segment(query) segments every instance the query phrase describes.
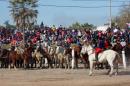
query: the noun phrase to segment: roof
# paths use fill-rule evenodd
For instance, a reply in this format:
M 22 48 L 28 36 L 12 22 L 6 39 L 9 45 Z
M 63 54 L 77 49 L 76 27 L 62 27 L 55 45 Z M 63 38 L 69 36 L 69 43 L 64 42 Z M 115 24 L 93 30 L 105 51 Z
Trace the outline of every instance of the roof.
M 96 30 L 101 31 L 105 31 L 110 27 L 108 26 L 98 26 Z

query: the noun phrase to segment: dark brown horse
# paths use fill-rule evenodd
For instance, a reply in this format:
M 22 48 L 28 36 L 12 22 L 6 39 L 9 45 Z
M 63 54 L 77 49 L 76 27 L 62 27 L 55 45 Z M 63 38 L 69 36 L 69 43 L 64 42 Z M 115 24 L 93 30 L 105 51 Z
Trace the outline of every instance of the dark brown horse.
M 6 49 L 2 49 L 1 47 L 0 51 L 0 55 L 1 67 L 3 68 L 4 67 L 8 67 L 8 59 L 9 61 L 8 57 L 9 53 L 9 50 Z

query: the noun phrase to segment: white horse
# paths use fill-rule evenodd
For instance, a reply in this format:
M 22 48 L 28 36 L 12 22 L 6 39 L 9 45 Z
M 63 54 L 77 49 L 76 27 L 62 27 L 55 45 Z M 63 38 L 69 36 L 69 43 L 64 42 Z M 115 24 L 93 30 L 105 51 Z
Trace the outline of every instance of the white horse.
M 60 69 L 61 68 L 63 67 L 64 59 L 64 48 L 61 46 L 57 46 L 56 49 L 55 56 L 54 56 L 57 63 L 58 61 L 58 65 Z
M 98 55 L 98 59 L 100 63 L 105 62 L 107 61 L 110 66 L 110 70 L 108 72 L 109 75 L 112 76 L 114 68 L 115 66 L 116 68 L 115 76 L 116 74 L 117 76 L 118 70 L 118 63 L 119 63 L 121 59 L 120 60 L 120 55 L 116 52 L 112 50 L 106 50 L 104 51 Z M 82 48 L 81 53 L 86 53 L 87 52 L 89 56 L 88 58 L 89 60 L 90 68 L 89 75 L 91 76 L 93 72 L 93 65 L 96 59 L 95 56 L 95 52 L 92 46 L 88 43 L 86 43 Z

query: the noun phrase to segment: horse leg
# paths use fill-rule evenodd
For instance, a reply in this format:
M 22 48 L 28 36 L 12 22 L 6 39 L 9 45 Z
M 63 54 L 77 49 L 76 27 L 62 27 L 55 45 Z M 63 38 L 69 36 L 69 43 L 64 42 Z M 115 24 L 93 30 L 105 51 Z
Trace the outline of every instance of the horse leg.
M 84 67 L 85 68 L 87 68 L 87 59 L 84 57 L 82 57 L 81 60 L 83 61 Z
M 92 73 L 93 69 L 93 61 L 91 61 L 89 62 L 90 66 L 89 76 L 92 76 L 93 71 Z
M 15 59 L 14 61 L 13 59 L 13 63 L 12 61 L 14 69 L 17 70 L 16 65 L 17 64 Z
M 115 75 L 118 75 L 118 63 L 115 64 L 116 70 Z
M 35 63 L 34 58 L 30 58 L 31 68 L 33 68 L 34 64 Z
M 109 71 L 108 69 L 107 75 L 110 73 L 111 69 L 109 67 Z
M 10 62 L 8 66 L 9 70 L 11 69 L 11 65 Z
M 27 66 L 27 62 L 24 58 L 24 66 L 25 70 L 27 68 L 26 64 Z
M 15 63 L 14 65 L 14 69 L 17 70 Z
M 45 67 L 47 67 L 48 63 L 48 61 L 46 57 L 45 59 Z
M 75 65 L 75 60 L 73 56 L 72 60 L 71 64 L 72 62 L 71 66 L 72 64 L 72 69 L 74 69 Z
M 40 62 L 40 68 L 43 68 L 43 57 L 41 57 Z
M 67 69 L 68 68 L 67 57 L 68 56 L 64 56 L 64 57 L 65 69 Z
M 113 68 L 114 70 L 113 65 L 113 63 L 111 62 L 109 62 L 110 67 L 110 71 L 109 76 L 111 77 L 113 73 Z
M 69 68 L 69 61 L 68 56 L 65 56 L 64 59 L 65 65 L 65 69 Z
M 78 70 L 78 58 L 76 58 L 75 61 L 75 66 Z
M 67 61 L 67 66 L 69 70 L 70 68 L 70 66 L 71 62 L 70 64 L 71 59 L 70 61 L 70 56 L 68 56 Z
M 84 55 L 82 54 L 80 54 L 81 60 L 83 63 L 84 64 L 84 68 L 87 68 L 87 64 L 86 66 L 87 62 L 87 61 Z
M 62 57 L 61 64 L 62 68 L 64 68 L 64 59 Z
M 57 68 L 57 58 L 55 57 L 53 58 L 54 68 Z

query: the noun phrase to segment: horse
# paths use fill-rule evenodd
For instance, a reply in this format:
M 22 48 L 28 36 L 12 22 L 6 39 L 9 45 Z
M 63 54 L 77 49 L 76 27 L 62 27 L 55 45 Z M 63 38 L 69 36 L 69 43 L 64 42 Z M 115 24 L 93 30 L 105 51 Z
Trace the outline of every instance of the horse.
M 49 59 L 47 53 L 42 47 L 43 46 L 37 46 L 37 47 L 32 54 L 32 57 L 36 60 L 39 65 L 39 67 L 41 67 L 42 69 L 43 65 L 43 59 L 46 65 L 47 64 Z M 46 62 L 46 60 L 47 60 L 47 61 Z
M 8 57 L 9 55 L 9 50 L 8 49 L 4 49 L 0 48 L 0 55 L 1 67 L 7 67 L 9 62 L 8 63 L 9 59 Z
M 14 50 L 15 51 L 16 51 L 19 56 L 20 54 L 20 57 L 17 62 L 18 67 L 22 67 L 23 65 L 23 59 L 22 55 L 24 51 L 24 49 L 22 47 L 18 46 L 16 46 Z
M 24 68 L 30 67 L 29 66 L 30 59 L 32 61 L 33 57 L 32 59 L 32 53 L 34 50 L 33 46 L 32 45 L 24 49 L 23 56 L 23 62 Z M 34 63 L 31 63 L 31 67 L 33 64 Z
M 56 46 L 56 48 L 54 58 L 56 66 L 57 66 L 57 63 L 59 68 L 63 68 L 64 58 L 64 47 L 60 46 Z
M 52 45 L 50 46 L 48 46 L 48 52 L 51 60 L 54 65 L 54 67 L 57 67 L 57 64 L 55 54 L 56 50 L 56 46 Z
M 119 54 L 119 53 L 116 52 L 116 51 L 109 49 L 107 50 L 106 50 L 101 53 L 99 53 L 98 57 L 98 61 L 101 63 L 105 62 L 109 62 L 108 63 L 110 66 L 110 70 L 108 72 L 109 76 L 112 76 L 113 75 L 114 65 L 116 68 L 115 76 L 116 75 L 118 74 L 118 64 L 121 63 L 121 58 Z M 82 49 L 84 48 L 86 49 L 82 50 L 81 49 L 82 53 L 86 53 L 87 51 L 89 58 L 88 56 L 90 68 L 89 75 L 91 76 L 93 72 L 93 65 L 96 59 L 95 57 L 95 53 L 93 48 L 91 44 L 90 44 L 88 41 Z
M 16 48 L 17 47 L 12 47 L 10 52 L 9 53 L 9 66 L 8 64 L 9 70 L 11 68 L 11 64 L 13 64 L 14 69 L 17 70 L 16 65 L 17 65 L 17 61 L 23 60 L 22 59 L 22 54 L 20 52 L 19 54 Z
M 38 63 L 40 67 L 41 65 L 41 58 L 44 56 L 40 53 L 39 48 L 39 46 L 38 45 L 34 51 L 33 53 L 32 51 L 32 57 L 35 61 L 35 68 Z
M 70 47 L 72 51 L 71 52 L 72 58 L 71 65 L 72 69 L 77 68 L 78 68 L 78 59 L 81 58 L 80 55 L 81 47 L 79 45 L 75 44 L 71 44 Z
M 89 66 L 88 55 L 86 51 L 84 54 L 83 50 L 84 52 L 85 48 L 83 44 L 80 54 L 81 60 L 82 60 L 85 68 L 88 68 Z
M 72 50 L 69 48 L 65 48 L 64 51 L 64 59 L 65 65 L 65 69 L 70 69 L 70 65 L 72 57 L 71 52 Z

